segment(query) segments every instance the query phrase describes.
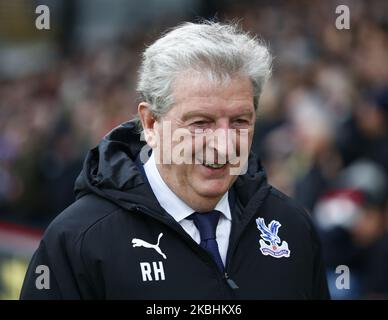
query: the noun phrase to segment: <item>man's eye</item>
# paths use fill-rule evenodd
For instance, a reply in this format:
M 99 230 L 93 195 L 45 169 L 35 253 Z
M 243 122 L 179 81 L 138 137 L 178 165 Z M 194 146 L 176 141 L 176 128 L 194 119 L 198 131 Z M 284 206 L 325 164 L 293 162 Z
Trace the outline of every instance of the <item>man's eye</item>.
M 249 123 L 249 121 L 245 119 L 238 119 L 234 120 L 234 123 L 238 125 L 248 125 Z
M 208 125 L 209 122 L 207 121 L 195 121 L 195 122 L 191 124 L 198 127 L 202 127 Z

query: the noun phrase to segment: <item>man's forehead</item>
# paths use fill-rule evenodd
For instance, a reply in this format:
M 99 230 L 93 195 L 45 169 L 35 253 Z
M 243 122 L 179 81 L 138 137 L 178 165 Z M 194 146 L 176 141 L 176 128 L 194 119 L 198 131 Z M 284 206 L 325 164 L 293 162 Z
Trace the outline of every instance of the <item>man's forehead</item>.
M 193 72 L 185 72 L 180 74 L 179 74 L 173 83 L 172 88 L 173 95 L 178 99 L 187 97 L 188 96 L 195 96 L 202 97 L 216 94 L 219 95 L 234 95 L 238 96 L 253 95 L 253 86 L 248 76 L 236 75 L 222 79 L 214 78 L 205 73 Z
M 189 119 L 197 117 L 204 117 L 211 118 L 219 116 L 223 116 L 231 118 L 243 116 L 249 118 L 254 115 L 254 110 L 253 106 L 244 105 L 237 107 L 229 107 L 224 105 L 220 105 L 220 107 L 210 105 L 209 107 L 195 105 L 197 106 L 191 106 L 187 108 L 182 108 L 180 116 L 181 116 L 183 120 Z
M 186 78 L 181 78 L 176 81 L 172 91 L 174 103 L 173 108 L 175 112 L 213 112 L 217 110 L 232 111 L 237 114 L 242 113 L 246 113 L 254 109 L 253 102 L 253 89 L 250 80 L 246 77 L 233 77 L 224 83 L 214 82 L 207 78 L 190 77 Z

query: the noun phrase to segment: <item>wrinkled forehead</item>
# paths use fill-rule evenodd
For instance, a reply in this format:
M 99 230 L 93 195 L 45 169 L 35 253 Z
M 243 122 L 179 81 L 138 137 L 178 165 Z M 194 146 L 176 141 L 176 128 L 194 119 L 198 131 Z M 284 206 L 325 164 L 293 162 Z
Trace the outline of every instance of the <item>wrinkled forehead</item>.
M 222 78 L 214 77 L 210 74 L 206 73 L 194 72 L 187 71 L 178 75 L 175 79 L 172 85 L 171 91 L 174 102 L 172 108 L 177 107 L 183 107 L 193 109 L 200 109 L 205 108 L 209 112 L 215 112 L 228 109 L 232 109 L 237 112 L 239 111 L 244 112 L 254 110 L 254 104 L 253 100 L 254 96 L 252 83 L 248 77 L 238 74 Z

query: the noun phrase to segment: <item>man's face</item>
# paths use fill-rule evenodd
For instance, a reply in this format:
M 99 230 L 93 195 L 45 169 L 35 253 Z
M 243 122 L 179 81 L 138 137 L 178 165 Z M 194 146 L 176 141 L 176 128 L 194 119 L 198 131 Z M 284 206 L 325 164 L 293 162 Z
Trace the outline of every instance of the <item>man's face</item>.
M 161 175 L 167 184 L 178 196 L 191 205 L 208 200 L 212 203 L 219 200 L 231 186 L 238 176 L 232 169 L 237 167 L 241 167 L 241 163 L 235 163 L 237 157 L 247 158 L 252 142 L 255 120 L 255 112 L 253 102 L 253 89 L 249 78 L 238 76 L 223 84 L 215 84 L 204 77 L 196 76 L 180 76 L 173 86 L 173 97 L 175 102 L 169 112 L 155 122 L 154 128 L 160 139 L 159 147 L 164 155 L 172 154 L 172 162 L 166 161 L 168 157 L 164 156 L 160 157 L 157 165 Z M 182 150 L 182 145 L 184 150 L 183 163 L 177 164 L 174 158 L 178 150 Z M 181 139 L 173 139 L 176 132 L 177 136 Z M 171 133 L 165 131 L 171 127 Z M 245 149 L 241 146 L 245 142 Z

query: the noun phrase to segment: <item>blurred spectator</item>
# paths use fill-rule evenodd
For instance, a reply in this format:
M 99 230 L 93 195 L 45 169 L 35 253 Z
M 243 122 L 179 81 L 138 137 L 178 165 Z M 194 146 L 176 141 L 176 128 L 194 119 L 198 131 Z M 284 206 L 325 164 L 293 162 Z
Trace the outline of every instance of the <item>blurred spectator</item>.
M 383 168 L 377 164 L 369 161 L 362 161 L 354 164 L 343 171 L 330 192 L 322 196 L 315 209 L 315 218 L 322 237 L 324 253 L 330 276 L 334 278 L 334 271 L 338 265 L 346 265 L 350 271 L 351 278 L 349 291 L 342 291 L 334 287 L 335 281 L 331 281 L 331 293 L 334 298 L 388 298 L 388 276 L 386 272 L 388 265 L 387 190 L 388 180 Z
M 385 168 L 386 173 L 388 173 L 388 87 L 370 89 L 365 93 L 363 98 L 360 103 L 355 107 L 354 112 L 350 118 L 343 126 L 337 136 L 339 150 L 343 157 L 345 164 L 348 164 L 357 159 L 362 158 L 368 158 L 378 163 Z

